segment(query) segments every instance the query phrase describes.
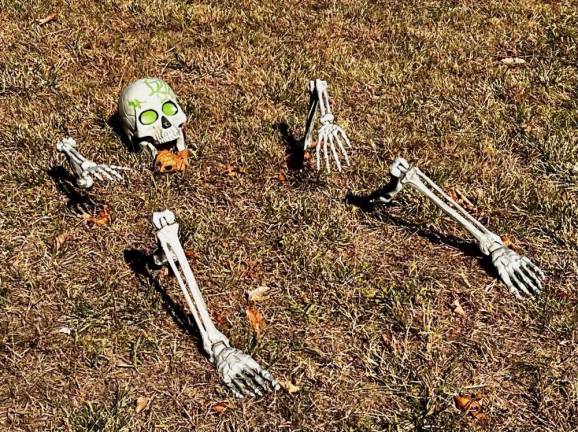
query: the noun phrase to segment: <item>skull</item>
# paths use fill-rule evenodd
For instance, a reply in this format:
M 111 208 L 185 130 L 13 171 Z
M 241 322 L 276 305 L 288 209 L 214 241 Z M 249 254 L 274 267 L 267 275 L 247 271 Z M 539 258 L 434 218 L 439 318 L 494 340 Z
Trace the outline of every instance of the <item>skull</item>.
M 124 89 L 120 97 L 118 104 L 119 115 L 124 132 L 131 142 L 137 142 L 142 149 L 149 152 L 154 161 L 159 149 L 165 149 L 175 147 L 179 151 L 185 150 L 185 142 L 182 128 L 186 120 L 186 115 L 179 104 L 173 91 L 166 82 L 157 78 L 144 78 L 134 82 Z

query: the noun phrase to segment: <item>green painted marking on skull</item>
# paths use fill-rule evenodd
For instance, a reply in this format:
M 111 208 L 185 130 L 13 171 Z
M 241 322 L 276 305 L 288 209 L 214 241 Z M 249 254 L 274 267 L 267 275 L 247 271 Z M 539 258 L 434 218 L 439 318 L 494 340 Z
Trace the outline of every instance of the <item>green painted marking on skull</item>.
M 166 97 L 170 97 L 171 93 L 170 87 L 163 81 L 159 79 L 150 79 L 144 81 L 145 85 L 148 87 L 150 91 L 149 96 L 156 96 L 160 99 Z
M 139 109 L 143 106 L 142 105 L 143 102 L 137 99 L 133 99 L 133 100 L 128 101 L 128 105 L 135 110 Z

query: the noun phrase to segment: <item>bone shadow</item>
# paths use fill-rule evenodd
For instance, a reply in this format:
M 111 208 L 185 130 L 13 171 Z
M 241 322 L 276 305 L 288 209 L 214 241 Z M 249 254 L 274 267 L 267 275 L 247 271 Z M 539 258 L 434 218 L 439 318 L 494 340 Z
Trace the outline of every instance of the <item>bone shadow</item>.
M 119 111 L 115 111 L 108 119 L 107 124 L 120 139 L 122 143 L 130 153 L 138 153 L 142 152 L 141 147 L 136 143 L 128 138 L 124 132 L 121 121 Z
M 286 154 L 287 166 L 290 171 L 300 171 L 305 167 L 304 162 L 303 139 L 297 139 L 290 129 L 288 124 L 285 122 L 281 122 L 273 125 L 274 130 L 276 130 L 280 136 L 282 142 L 285 147 Z
M 385 191 L 390 190 L 391 182 L 371 193 L 366 195 L 356 195 L 349 191 L 344 200 L 346 204 L 355 206 L 370 214 L 378 221 L 403 228 L 426 239 L 434 244 L 442 245 L 446 245 L 459 250 L 467 256 L 476 258 L 484 270 L 491 275 L 499 279 L 499 276 L 491 261 L 491 258 L 486 256 L 481 253 L 478 246 L 475 242 L 464 240 L 455 236 L 443 234 L 429 228 L 425 228 L 421 226 L 385 212 L 376 212 L 379 208 L 391 206 L 391 204 L 387 204 L 376 201 Z
M 150 269 L 159 269 L 154 263 L 152 255 L 148 255 L 140 250 L 132 249 L 124 250 L 124 261 L 139 279 L 143 279 L 155 289 L 161 300 L 163 307 L 178 327 L 183 331 L 191 336 L 198 349 L 205 355 L 206 355 L 202 342 L 202 338 L 200 333 L 194 322 L 192 316 L 185 311 L 182 306 L 175 302 L 172 298 L 156 279 L 152 275 Z
M 68 198 L 67 206 L 69 210 L 75 214 L 84 213 L 93 213 L 105 204 L 99 200 L 95 200 L 88 192 L 81 192 L 76 186 L 76 180 L 74 176 L 62 166 L 54 166 L 47 170 L 47 174 L 55 183 L 59 191 Z

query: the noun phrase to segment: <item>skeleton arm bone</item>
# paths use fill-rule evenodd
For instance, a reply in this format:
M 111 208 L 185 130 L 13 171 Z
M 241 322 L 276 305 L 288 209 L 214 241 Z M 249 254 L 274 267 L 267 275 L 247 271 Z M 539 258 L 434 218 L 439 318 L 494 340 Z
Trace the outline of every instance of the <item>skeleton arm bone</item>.
M 265 392 L 278 389 L 279 385 L 269 372 L 258 365 L 253 358 L 239 350 L 230 346 L 229 340 L 215 327 L 208 313 L 207 308 L 178 238 L 178 225 L 172 212 L 167 210 L 153 214 L 153 223 L 157 231 L 157 237 L 172 270 L 176 277 L 202 338 L 203 346 L 211 361 L 215 365 L 224 384 L 238 397 L 261 395 Z M 174 260 L 174 255 L 183 274 L 182 276 Z
M 490 256 L 495 267 L 501 278 L 513 294 L 519 297 L 523 295 L 532 296 L 539 294 L 542 288 L 542 280 L 544 276 L 541 270 L 537 267 L 526 257 L 522 257 L 504 245 L 499 236 L 489 230 L 472 216 L 437 185 L 416 167 L 412 167 L 404 158 L 397 158 L 390 167 L 392 179 L 387 189 L 381 190 L 379 200 L 386 203 L 391 201 L 402 189 L 405 184 L 409 184 L 427 197 L 438 207 L 470 233 L 477 241 L 481 252 L 485 255 Z
M 207 307 L 202 296 L 183 249 L 178 238 L 178 233 L 179 225 L 176 223 L 173 212 L 168 211 L 158 212 L 153 214 L 153 223 L 156 229 L 158 230 L 156 234 L 165 256 L 176 278 L 202 337 L 203 347 L 209 356 L 211 361 L 213 361 L 212 348 L 215 343 L 221 342 L 228 346 L 229 342 L 227 338 L 216 329 L 208 313 Z M 183 273 L 182 276 L 174 260 L 175 256 Z

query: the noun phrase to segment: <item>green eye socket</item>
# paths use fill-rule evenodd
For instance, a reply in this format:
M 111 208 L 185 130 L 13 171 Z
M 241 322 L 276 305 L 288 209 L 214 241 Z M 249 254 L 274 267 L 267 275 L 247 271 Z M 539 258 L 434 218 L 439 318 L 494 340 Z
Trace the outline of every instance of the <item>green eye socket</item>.
M 158 118 L 158 114 L 153 110 L 146 110 L 140 114 L 140 122 L 145 125 L 149 125 L 155 122 Z
M 173 103 L 169 101 L 167 102 L 165 102 L 162 107 L 162 110 L 164 114 L 170 116 L 175 115 L 178 111 L 178 110 L 177 106 Z

